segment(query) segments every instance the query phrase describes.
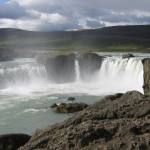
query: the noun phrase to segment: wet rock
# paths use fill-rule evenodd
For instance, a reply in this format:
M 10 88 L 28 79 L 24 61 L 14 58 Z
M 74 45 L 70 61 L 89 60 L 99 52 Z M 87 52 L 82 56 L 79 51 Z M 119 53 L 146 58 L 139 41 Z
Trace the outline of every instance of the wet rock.
M 61 103 L 55 107 L 55 111 L 58 113 L 72 113 L 80 111 L 86 108 L 88 105 L 84 103 Z
M 123 59 L 135 57 L 134 56 L 133 54 L 126 54 L 122 55 L 122 57 Z
M 51 105 L 51 108 L 56 108 L 57 106 L 57 104 L 55 103 Z
M 144 85 L 143 86 L 145 96 L 146 95 L 150 95 L 150 59 L 148 58 L 142 60 L 144 73 Z
M 75 114 L 69 119 L 63 122 L 49 127 L 43 130 L 37 131 L 32 137 L 28 143 L 19 150 L 32 150 L 36 149 L 55 150 L 53 149 L 60 150 L 78 150 L 76 149 L 85 150 L 95 150 L 99 149 L 114 150 L 131 150 L 129 149 L 138 150 L 149 150 L 150 146 L 150 113 L 149 109 L 150 103 L 150 96 L 145 96 L 139 92 L 135 91 L 131 91 L 124 94 L 118 94 L 105 97 L 103 100 L 94 104 Z
M 0 150 L 15 150 L 26 143 L 30 138 L 31 136 L 24 134 L 9 134 L 5 135 L 0 135 Z
M 48 58 L 46 62 L 46 68 L 48 75 L 49 79 L 53 82 L 58 83 L 73 82 L 75 79 L 75 55 L 73 54 L 69 54 L 67 55 L 59 55 L 55 57 L 51 58 Z
M 74 97 L 70 97 L 66 100 L 71 101 L 72 101 L 72 102 L 76 100 L 76 98 Z
M 92 76 L 93 78 L 94 73 L 100 69 L 102 63 L 104 58 L 106 57 L 102 56 L 101 56 L 95 53 L 86 53 L 82 55 L 81 56 L 79 61 L 80 67 L 80 75 L 83 80 L 89 80 Z

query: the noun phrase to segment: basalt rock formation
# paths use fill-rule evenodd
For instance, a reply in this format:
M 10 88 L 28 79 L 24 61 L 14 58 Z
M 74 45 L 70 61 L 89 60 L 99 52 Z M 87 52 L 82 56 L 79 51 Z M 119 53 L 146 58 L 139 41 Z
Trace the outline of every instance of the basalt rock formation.
M 58 123 L 43 130 L 38 130 L 26 144 L 18 150 L 38 150 L 36 149 L 45 150 L 99 150 L 97 149 L 104 150 L 149 150 L 150 146 L 150 97 L 144 95 L 136 91 L 132 91 L 124 94 L 118 93 L 120 94 L 112 95 L 108 96 L 99 102 L 84 109 L 84 110 L 77 113 L 72 117 L 62 123 Z
M 74 54 L 71 54 L 67 55 L 59 55 L 53 58 L 48 58 L 46 62 L 46 68 L 49 78 L 56 83 L 58 83 L 71 82 L 75 80 L 75 68 L 74 70 L 75 63 L 74 65 L 75 60 L 75 56 Z
M 142 61 L 143 65 L 144 74 L 143 78 L 144 76 L 144 83 L 143 87 L 145 95 L 150 95 L 150 59 L 148 58 L 147 58 Z
M 15 150 L 26 143 L 30 138 L 31 136 L 24 134 L 9 134 L 5 135 L 0 135 L 0 150 Z
M 134 55 L 129 53 L 127 54 L 122 55 L 122 57 L 123 59 L 130 58 L 134 57 Z
M 59 105 L 55 104 L 57 105 L 54 104 L 51 106 L 54 110 L 55 112 L 60 113 L 72 113 L 80 111 L 86 108 L 87 106 L 88 108 L 88 105 L 84 103 L 60 103 Z
M 93 76 L 94 73 L 100 69 L 102 62 L 104 57 L 102 56 L 97 55 L 99 54 L 93 53 L 86 53 L 82 55 L 81 55 L 79 63 L 80 65 L 80 75 L 83 80 L 90 79 L 90 76 Z
M 75 63 L 76 59 L 78 62 L 80 73 L 80 77 L 84 80 L 85 80 L 90 78 L 91 75 L 92 77 L 94 73 L 99 70 L 102 63 L 104 57 L 99 55 L 95 53 L 86 53 L 82 54 L 77 58 L 78 57 L 74 54 L 72 53 L 70 54 L 60 55 L 53 57 L 47 59 L 46 64 L 46 68 L 48 75 L 48 76 L 52 82 L 59 83 L 72 82 L 76 80 L 76 67 L 77 67 Z

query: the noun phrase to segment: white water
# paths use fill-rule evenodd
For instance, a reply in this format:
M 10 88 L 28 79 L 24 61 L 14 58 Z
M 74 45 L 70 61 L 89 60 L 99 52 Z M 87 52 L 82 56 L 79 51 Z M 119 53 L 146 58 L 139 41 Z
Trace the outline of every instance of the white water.
M 93 73 L 90 81 L 83 81 L 80 77 L 80 67 L 78 59 L 75 62 L 75 82 L 71 83 L 58 84 L 52 83 L 48 80 L 47 73 L 44 65 L 40 64 L 34 59 L 17 59 L 13 61 L 4 62 L 0 62 L 0 119 L 0 134 L 5 133 L 20 132 L 29 133 L 33 132 L 36 128 L 43 128 L 51 124 L 61 121 L 70 116 L 66 115 L 60 115 L 53 113 L 52 109 L 48 109 L 54 102 L 58 103 L 66 100 L 68 96 L 72 96 L 79 97 L 79 101 L 87 103 L 93 103 L 100 99 L 100 95 L 104 95 L 119 92 L 125 92 L 131 90 L 137 90 L 143 92 L 142 88 L 143 82 L 143 67 L 140 58 L 122 59 L 119 57 L 107 57 L 103 62 L 101 66 L 97 72 Z
M 76 59 L 75 62 L 75 70 L 76 82 L 80 82 L 80 68 L 78 59 Z
M 1 63 L 0 66 L 0 81 L 4 84 L 1 88 L 1 92 L 15 94 L 32 94 L 36 92 L 39 92 L 53 94 L 58 94 L 77 93 L 81 93 L 93 95 L 102 95 L 119 92 L 125 92 L 131 90 L 137 90 L 143 92 L 142 88 L 143 82 L 143 67 L 140 59 L 138 58 L 122 59 L 118 57 L 107 57 L 103 62 L 100 69 L 94 74 L 92 80 L 88 81 L 82 81 L 80 78 L 80 68 L 78 60 L 75 60 L 75 77 L 76 81 L 72 83 L 57 84 L 51 83 L 48 79 L 46 70 L 44 66 L 36 62 L 35 59 L 20 59 L 13 62 Z
M 141 60 L 142 59 L 136 58 L 125 59 L 119 58 L 113 58 L 109 57 L 103 61 L 101 68 L 98 74 L 98 79 L 97 79 L 103 89 L 102 89 L 104 93 L 111 92 L 125 92 L 131 90 L 137 90 L 141 92 L 143 92 L 142 86 L 143 84 L 143 66 Z

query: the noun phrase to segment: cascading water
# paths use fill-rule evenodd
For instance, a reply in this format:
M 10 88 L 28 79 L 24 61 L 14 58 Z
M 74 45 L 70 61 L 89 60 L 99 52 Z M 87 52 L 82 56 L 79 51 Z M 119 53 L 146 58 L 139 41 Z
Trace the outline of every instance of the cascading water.
M 4 62 L 0 63 L 0 77 L 1 89 L 5 88 L 6 89 L 13 88 L 11 89 L 19 88 L 21 88 L 20 87 L 25 89 L 34 88 L 39 88 L 37 87 L 44 85 L 46 82 L 47 84 L 47 75 L 46 71 L 45 66 L 38 63 L 33 59 L 18 59 L 11 62 Z
M 35 59 L 14 61 L 10 63 L 9 62 L 0 64 L 0 75 L 1 89 L 4 88 L 8 89 L 11 88 L 12 92 L 15 88 L 18 93 L 18 88 L 23 87 L 23 92 L 28 91 L 34 92 L 36 90 L 40 91 L 41 89 L 48 90 L 50 94 L 61 93 L 61 94 L 66 93 L 82 93 L 96 95 L 100 95 L 119 92 L 125 92 L 131 90 L 137 90 L 143 92 L 142 88 L 143 82 L 143 67 L 141 61 L 141 59 L 137 58 L 124 59 L 117 57 L 108 57 L 103 60 L 101 67 L 93 75 L 93 79 L 89 81 L 83 81 L 80 77 L 80 68 L 79 61 L 76 57 L 75 62 L 75 82 L 71 83 L 64 83 L 59 84 L 51 83 L 48 79 L 46 70 L 44 65 L 37 63 Z
M 76 75 L 75 79 L 76 77 L 76 82 L 80 82 L 80 71 L 79 60 L 77 59 L 75 59 L 75 77 Z
M 98 82 L 101 87 L 101 90 L 105 93 L 110 92 L 125 92 L 131 90 L 137 90 L 141 92 L 143 92 L 142 86 L 143 84 L 143 66 L 140 58 L 135 58 L 125 59 L 119 58 L 107 57 L 103 62 L 97 77 Z
M 39 63 L 34 59 L 17 59 L 13 61 L 4 62 L 0 62 L 0 119 L 1 117 L 0 126 L 0 134 L 3 134 L 17 132 L 22 132 L 30 134 L 37 128 L 43 128 L 51 124 L 63 121 L 65 117 L 69 117 L 68 115 L 66 116 L 57 114 L 50 111 L 49 106 L 55 103 L 59 103 L 68 98 L 68 96 L 75 96 L 79 101 L 91 104 L 99 100 L 101 96 L 108 94 L 120 92 L 125 92 L 131 90 L 137 90 L 142 92 L 143 78 L 143 67 L 140 58 L 123 59 L 120 57 L 107 57 L 97 62 L 102 64 L 90 69 L 98 63 L 91 65 L 92 61 L 90 60 L 89 66 L 81 67 L 80 58 L 72 59 L 65 62 L 70 64 L 70 61 L 76 61 L 73 64 L 74 70 L 68 65 L 67 71 L 65 75 L 70 73 L 75 75 L 74 82 L 57 83 L 53 82 L 51 77 L 46 69 L 45 65 Z M 63 74 L 57 74 L 60 75 L 63 79 Z M 65 65 L 61 68 L 63 71 Z M 83 72 L 85 76 L 81 76 Z M 86 69 L 81 70 L 82 67 Z M 58 68 L 54 68 L 56 69 L 56 74 Z M 59 68 L 60 70 L 61 64 Z

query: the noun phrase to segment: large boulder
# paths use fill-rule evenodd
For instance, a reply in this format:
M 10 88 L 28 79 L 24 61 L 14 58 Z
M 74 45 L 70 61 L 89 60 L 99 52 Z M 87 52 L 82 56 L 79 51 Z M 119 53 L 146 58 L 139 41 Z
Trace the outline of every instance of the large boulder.
M 51 58 L 48 58 L 46 62 L 46 68 L 48 75 L 49 79 L 53 82 L 57 83 L 72 82 L 75 80 L 75 55 L 73 54 L 69 54 L 67 55 L 59 55 L 55 57 Z
M 72 117 L 62 123 L 56 124 L 47 128 L 43 130 L 39 130 L 35 133 L 27 144 L 19 150 L 34 150 L 38 149 L 51 150 L 78 150 L 76 149 L 85 150 L 120 150 L 149 150 L 150 146 L 150 97 L 144 95 L 136 91 L 132 91 L 124 94 L 120 94 L 112 95 L 106 97 L 99 102 L 84 109 L 84 110 L 77 113 Z
M 134 56 L 135 55 L 129 53 L 127 54 L 122 55 L 123 60 L 124 59 L 129 58 L 133 58 Z
M 87 106 L 88 108 L 88 105 L 84 103 L 61 103 L 59 104 L 54 106 L 53 104 L 52 107 L 53 109 L 54 107 L 55 112 L 60 113 L 72 113 L 80 111 L 86 108 Z
M 86 53 L 82 55 L 81 54 L 79 63 L 80 65 L 80 76 L 82 79 L 83 80 L 88 80 L 92 77 L 93 77 L 95 72 L 96 72 L 100 69 L 102 62 L 104 58 L 104 57 L 99 55 L 95 53 Z
M 0 150 L 15 150 L 21 146 L 23 146 L 27 141 L 28 143 L 28 141 L 31 137 L 31 136 L 24 134 L 8 134 L 4 135 L 0 135 Z
M 144 83 L 143 87 L 145 95 L 150 95 L 150 59 L 148 58 L 144 59 L 143 58 L 142 64 L 143 62 L 143 67 L 144 73 L 143 78 L 144 76 Z

